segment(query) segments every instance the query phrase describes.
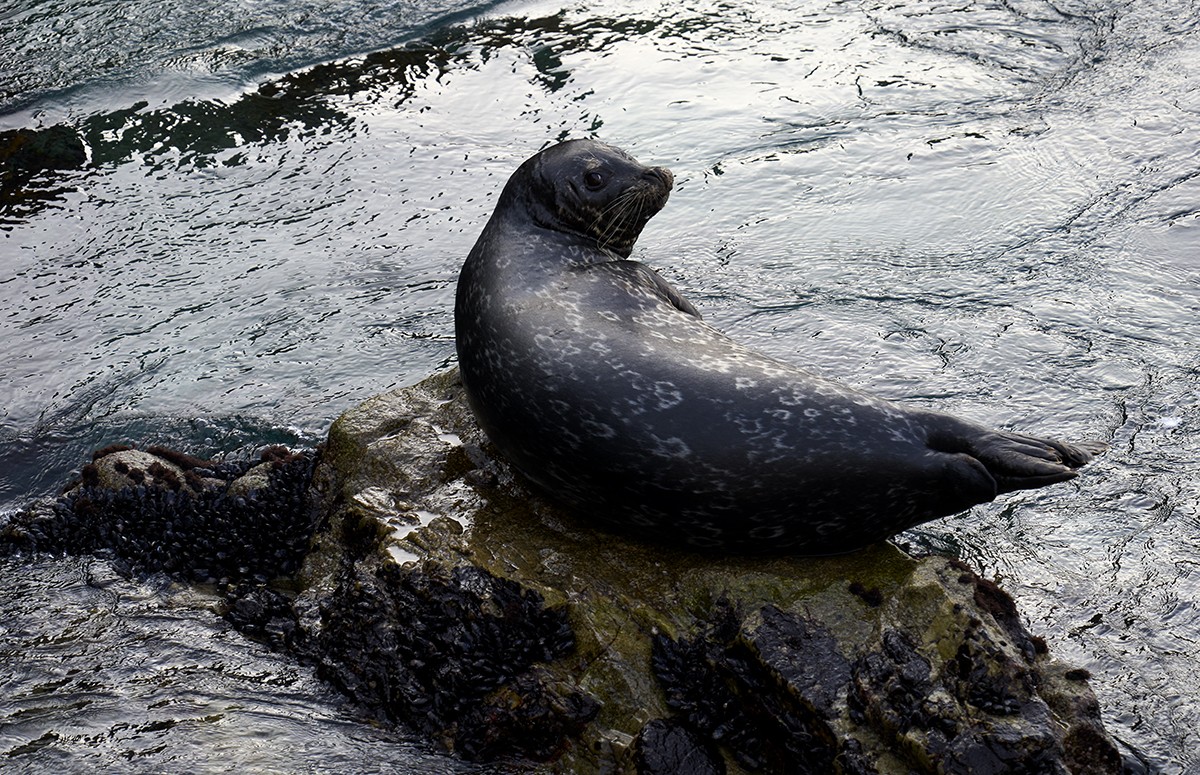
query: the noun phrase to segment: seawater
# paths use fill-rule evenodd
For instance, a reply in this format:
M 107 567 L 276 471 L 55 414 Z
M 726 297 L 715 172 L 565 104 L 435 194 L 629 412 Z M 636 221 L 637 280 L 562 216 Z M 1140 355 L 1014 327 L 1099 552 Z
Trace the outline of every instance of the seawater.
M 56 491 L 94 448 L 115 441 L 170 444 L 203 455 L 241 451 L 264 442 L 315 444 L 338 413 L 380 391 L 412 382 L 453 363 L 452 300 L 456 272 L 512 168 L 556 139 L 595 135 L 676 172 L 673 198 L 648 227 L 634 255 L 664 273 L 721 329 L 780 358 L 883 395 L 1010 429 L 1109 442 L 1111 449 L 1071 484 L 1015 495 L 903 535 L 902 541 L 956 554 L 1013 593 L 1029 625 L 1061 657 L 1090 670 L 1109 728 L 1150 771 L 1188 773 L 1199 766 L 1200 430 L 1200 2 L 1094 0 L 993 2 L 632 2 L 465 4 L 40 2 L 25 0 L 0 13 L 0 130 L 70 124 L 88 141 L 89 167 L 44 175 L 30 196 L 0 215 L 0 510 Z M 4 559 L 0 624 L 0 766 L 33 771 L 201 771 L 217 762 L 266 771 L 465 771 L 462 764 L 364 726 L 304 669 L 280 662 L 220 625 L 200 591 L 116 578 L 96 560 Z

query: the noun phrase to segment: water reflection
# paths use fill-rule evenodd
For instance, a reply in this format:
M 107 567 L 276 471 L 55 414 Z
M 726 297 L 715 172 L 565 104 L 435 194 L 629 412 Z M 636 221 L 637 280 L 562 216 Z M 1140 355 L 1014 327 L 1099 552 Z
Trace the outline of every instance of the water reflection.
M 132 772 L 197 771 L 370 773 L 396 771 L 445 774 L 483 771 L 466 767 L 395 734 L 374 729 L 341 708 L 341 699 L 306 668 L 276 656 L 231 630 L 212 610 L 216 601 L 201 591 L 175 587 L 165 581 L 133 582 L 114 576 L 105 563 L 83 559 L 41 560 L 0 559 L 0 608 L 6 612 L 0 626 L 0 656 L 4 664 L 4 691 L 0 696 L 0 750 L 6 772 Z
M 340 410 L 376 392 L 423 376 L 453 359 L 450 313 L 455 274 L 504 178 L 520 160 L 565 135 L 598 134 L 676 172 L 677 188 L 637 252 L 696 300 L 708 320 L 762 350 L 871 390 L 1006 427 L 1112 441 L 1112 450 L 1075 482 L 929 525 L 910 540 L 954 551 L 1014 592 L 1034 631 L 1095 676 L 1110 728 L 1167 773 L 1196 766 L 1196 662 L 1200 428 L 1200 270 L 1196 266 L 1200 164 L 1191 127 L 1199 108 L 1197 2 L 930 3 L 759 2 L 719 10 L 700 3 L 602 2 L 507 6 L 505 16 L 433 29 L 411 44 L 337 48 L 334 60 L 265 82 L 249 64 L 229 83 L 110 98 L 81 87 L 102 109 L 59 113 L 87 148 L 89 161 L 41 171 L 0 236 L 4 403 L 0 426 L 7 503 L 55 487 L 91 448 L 120 436 L 201 446 L 203 454 L 239 446 L 256 433 L 313 440 Z M 333 5 L 329 30 L 381 29 L 376 13 L 350 2 Z M 291 39 L 249 25 L 244 49 L 267 69 L 289 57 L 263 41 Z M 197 51 L 233 40 L 196 22 Z M 320 23 L 295 23 L 319 38 Z

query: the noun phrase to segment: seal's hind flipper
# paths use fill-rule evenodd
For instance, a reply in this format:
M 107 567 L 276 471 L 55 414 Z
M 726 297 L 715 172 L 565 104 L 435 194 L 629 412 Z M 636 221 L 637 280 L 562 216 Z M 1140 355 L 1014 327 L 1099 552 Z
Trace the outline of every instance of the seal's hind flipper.
M 997 431 L 972 441 L 970 451 L 988 470 L 996 481 L 999 493 L 1036 488 L 1073 479 L 1077 475 L 1076 470 L 1106 449 L 1107 445 L 1091 442 L 1074 445 L 1054 440 Z

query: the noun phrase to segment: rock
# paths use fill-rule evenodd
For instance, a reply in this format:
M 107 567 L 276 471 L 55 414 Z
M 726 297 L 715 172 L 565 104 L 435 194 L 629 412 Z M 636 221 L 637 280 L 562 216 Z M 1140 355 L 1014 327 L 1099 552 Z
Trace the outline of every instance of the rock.
M 67 125 L 57 125 L 37 130 L 25 128 L 0 131 L 0 225 L 19 221 L 41 208 L 45 202 L 59 199 L 68 189 L 59 184 L 60 171 L 80 169 L 88 162 L 87 150 L 77 131 Z
M 155 446 L 143 451 L 120 445 L 96 451 L 93 461 L 82 468 L 81 479 L 56 500 L 33 504 L 0 527 L 0 551 L 39 551 L 110 556 L 121 570 L 131 574 L 166 573 L 185 580 L 233 582 L 256 579 L 260 581 L 295 572 L 307 551 L 317 521 L 307 496 L 316 455 L 313 451 L 283 454 L 269 450 L 268 459 L 254 467 L 249 461 L 211 462 Z
M 468 411 L 455 371 L 370 400 L 335 421 L 314 480 L 315 496 L 327 518 L 299 575 L 293 603 L 303 646 L 297 650 L 378 719 L 408 722 L 470 759 L 513 757 L 541 762 L 539 772 L 977 773 L 1117 773 L 1122 768 L 1115 744 L 1104 730 L 1085 674 L 1057 663 L 1023 627 L 1011 597 L 955 560 L 941 557 L 914 559 L 888 544 L 833 558 L 705 556 L 631 541 L 595 529 L 544 501 L 495 455 Z
M 321 601 L 322 629 L 309 643 L 324 675 L 379 718 L 408 722 L 470 758 L 489 759 L 509 754 L 545 759 L 556 754 L 566 736 L 576 734 L 595 713 L 595 703 L 581 693 L 550 685 L 553 677 L 536 667 L 572 653 L 574 642 L 564 611 L 545 608 L 540 594 L 470 565 L 402 568 L 392 562 L 380 566 L 352 568 L 329 597 Z
M 128 487 L 142 487 L 178 492 L 185 489 L 193 494 L 203 487 L 198 483 L 195 489 L 186 482 L 184 470 L 168 460 L 159 458 L 149 453 L 130 448 L 97 457 L 92 464 L 83 469 L 83 484 L 116 491 Z
M 712 742 L 704 738 L 680 721 L 668 719 L 655 719 L 644 725 L 635 741 L 636 770 L 641 775 L 723 775 L 726 771 L 724 763 Z
M 65 125 L 55 125 L 47 128 L 36 130 L 21 128 L 0 132 L 0 181 L 8 182 L 11 176 L 49 170 L 73 169 L 82 167 L 87 162 L 87 153 L 79 134 L 72 128 Z
M 254 466 L 229 483 L 225 491 L 228 497 L 238 498 L 253 497 L 252 494 L 270 487 L 272 474 L 276 467 L 275 463 L 265 462 Z
M 161 448 L 106 447 L 83 471 L 82 480 L 57 501 L 35 505 L 0 528 L 0 549 L 105 553 L 130 573 L 165 572 L 184 579 L 222 582 L 225 618 L 241 631 L 317 666 L 319 673 L 379 722 L 409 725 L 470 760 L 506 760 L 545 773 L 839 773 L 843 775 L 1119 773 L 1125 764 L 1102 724 L 1086 671 L 1058 663 L 1024 627 L 1011 597 L 952 558 L 908 556 L 889 543 L 826 558 L 705 556 L 598 531 L 537 496 L 492 450 L 469 412 L 456 372 L 449 371 L 406 389 L 381 395 L 346 413 L 333 424 L 322 455 L 270 447 L 259 461 L 206 461 Z

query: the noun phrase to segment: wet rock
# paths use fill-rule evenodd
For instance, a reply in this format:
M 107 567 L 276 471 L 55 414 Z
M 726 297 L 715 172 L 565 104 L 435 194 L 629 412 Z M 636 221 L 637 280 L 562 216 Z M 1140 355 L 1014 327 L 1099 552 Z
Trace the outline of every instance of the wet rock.
M 0 528 L 0 550 L 90 554 L 112 557 L 119 569 L 131 574 L 165 573 L 191 581 L 229 581 L 265 579 L 295 572 L 307 552 L 316 521 L 307 494 L 316 456 L 311 450 L 260 463 L 252 486 L 239 486 L 240 478 L 253 464 L 249 461 L 210 462 L 154 447 L 143 451 L 123 446 L 103 449 L 81 471 L 81 479 L 56 500 L 32 505 Z
M 639 543 L 591 527 L 543 500 L 494 454 L 466 407 L 455 372 L 444 373 L 411 388 L 382 395 L 343 415 L 333 426 L 313 485 L 328 517 L 298 578 L 294 604 L 312 660 L 373 716 L 410 723 L 468 757 L 537 759 L 540 772 L 988 773 L 1120 772 L 1120 761 L 1084 676 L 1054 661 L 1041 641 L 1025 631 L 1010 597 L 960 563 L 942 557 L 911 558 L 889 544 L 834 558 L 707 556 Z
M 68 190 L 60 185 L 55 178 L 56 171 L 82 168 L 87 161 L 87 151 L 78 133 L 73 128 L 63 125 L 57 125 L 39 130 L 22 128 L 0 132 L 0 227 L 10 222 L 10 218 L 19 219 L 37 210 L 45 202 L 57 199 Z
M 33 173 L 37 171 L 70 169 L 82 167 L 88 158 L 83 143 L 76 130 L 64 125 L 57 125 L 38 130 L 22 128 L 0 132 L 0 178 L 7 182 L 11 176 Z
M 1038 773 L 1119 773 L 1124 762 L 1102 723 L 1086 670 L 1054 661 L 1043 641 L 1025 631 L 1012 598 L 956 560 L 933 556 L 915 560 L 888 543 L 828 558 L 705 556 L 600 531 L 540 498 L 494 453 L 469 412 L 455 371 L 368 401 L 335 421 L 322 454 L 269 449 L 259 461 L 204 461 L 159 448 L 102 450 L 69 493 L 0 527 L 0 548 L 105 553 L 131 572 L 164 571 L 183 578 L 222 581 L 225 618 L 246 634 L 307 661 L 375 722 L 411 726 L 468 759 L 506 761 L 541 773 L 839 773 L 843 775 Z
M 835 640 L 822 626 L 766 605 L 758 614 L 763 622 L 749 630 L 746 626 L 753 617 L 741 618 L 724 604 L 715 614 L 717 618 L 701 636 L 676 641 L 662 635 L 654 640 L 653 671 L 665 690 L 668 706 L 681 715 L 688 725 L 729 749 L 738 763 L 749 770 L 777 772 L 832 772 L 839 747 L 838 735 L 828 720 L 835 717 L 834 703 L 844 704 L 850 666 L 837 650 Z M 777 670 L 781 667 L 799 681 L 794 684 Z M 802 654 L 812 661 L 805 665 L 791 660 Z
M 666 719 L 655 719 L 643 726 L 634 744 L 637 775 L 724 775 L 726 768 L 714 744 L 678 720 Z
M 83 468 L 82 477 L 85 485 L 112 490 L 142 486 L 150 489 L 169 490 L 177 493 L 186 488 L 193 494 L 204 488 L 200 485 L 194 489 L 185 480 L 184 470 L 168 460 L 134 449 L 126 449 L 99 456 L 90 464 Z
M 273 645 L 276 649 L 300 652 L 306 647 L 301 639 L 303 635 L 289 597 L 277 590 L 260 583 L 242 583 L 225 590 L 225 619 L 246 634 Z
M 1089 678 L 1087 671 L 1053 661 L 1041 672 L 1039 694 L 1058 718 L 1074 720 L 1063 737 L 1064 761 L 1068 770 L 1075 775 L 1096 773 L 1121 772 L 1128 774 L 1147 771 L 1144 765 L 1138 762 L 1124 760 L 1100 722 L 1100 708 L 1095 696 L 1089 691 L 1078 691 Z
M 562 609 L 547 609 L 539 593 L 472 566 L 451 568 L 431 564 L 421 570 L 389 564 L 373 568 L 360 566 L 347 574 L 321 605 L 321 628 L 311 650 L 324 675 L 379 719 L 402 720 L 447 743 L 468 758 L 493 758 L 509 753 L 539 760 L 553 757 L 566 737 L 575 735 L 596 712 L 595 704 L 580 692 L 548 687 L 549 675 L 533 670 L 534 666 L 570 654 L 575 641 Z

